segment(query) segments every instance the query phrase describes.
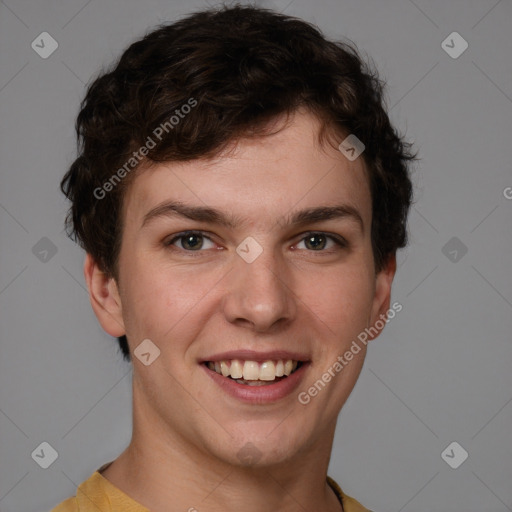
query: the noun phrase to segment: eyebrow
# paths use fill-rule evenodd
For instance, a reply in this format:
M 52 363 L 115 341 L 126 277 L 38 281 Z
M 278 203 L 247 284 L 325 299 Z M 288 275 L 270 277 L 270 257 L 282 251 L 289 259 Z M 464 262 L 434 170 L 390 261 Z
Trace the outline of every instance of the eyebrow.
M 188 205 L 178 201 L 168 201 L 158 205 L 145 214 L 142 223 L 141 229 L 153 220 L 163 217 L 183 217 L 195 221 L 221 225 L 225 227 L 233 229 L 244 222 L 242 218 L 232 215 L 226 214 L 216 209 L 209 207 Z M 336 205 L 334 206 L 323 206 L 307 208 L 293 213 L 288 214 L 285 218 L 278 221 L 282 225 L 287 225 L 297 226 L 335 219 L 346 219 L 354 221 L 358 224 L 364 234 L 364 223 L 361 215 L 357 209 L 350 205 Z

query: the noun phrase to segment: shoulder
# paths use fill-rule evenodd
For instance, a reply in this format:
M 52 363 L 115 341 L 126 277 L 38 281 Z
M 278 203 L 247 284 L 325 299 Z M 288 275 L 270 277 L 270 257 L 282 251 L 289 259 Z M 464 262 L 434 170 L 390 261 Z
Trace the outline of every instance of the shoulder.
M 108 504 L 108 498 L 102 486 L 99 473 L 96 471 L 86 480 L 80 484 L 76 490 L 76 495 L 65 500 L 55 507 L 51 512 L 95 512 L 111 510 Z
M 109 465 L 106 464 L 92 474 L 88 479 L 78 486 L 75 497 L 69 498 L 55 508 L 50 512 L 110 512 L 114 511 L 133 512 L 148 512 L 150 511 L 135 501 L 116 487 L 109 481 L 101 475 L 100 471 Z
M 77 498 L 73 497 L 67 499 L 51 510 L 50 512 L 79 512 L 78 504 L 76 499 Z
M 372 512 L 361 505 L 358 501 L 351 497 L 345 494 L 335 480 L 328 476 L 327 477 L 327 481 L 330 486 L 334 491 L 338 498 L 341 502 L 343 506 L 344 512 Z

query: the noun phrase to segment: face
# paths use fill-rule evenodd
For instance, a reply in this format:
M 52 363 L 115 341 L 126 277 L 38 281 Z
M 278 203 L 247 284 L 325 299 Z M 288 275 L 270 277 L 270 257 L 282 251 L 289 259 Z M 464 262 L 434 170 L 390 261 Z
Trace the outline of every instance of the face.
M 237 466 L 247 462 L 246 454 L 258 464 L 277 464 L 318 448 L 328 432 L 334 432 L 337 415 L 352 390 L 361 369 L 366 351 L 364 347 L 306 402 L 303 395 L 346 353 L 357 336 L 387 311 L 394 269 L 393 260 L 381 273 L 375 274 L 370 233 L 372 210 L 367 176 L 361 157 L 350 163 L 337 149 L 318 144 L 318 120 L 307 113 L 296 113 L 291 123 L 278 133 L 258 140 L 240 140 L 235 149 L 212 160 L 162 164 L 138 174 L 125 195 L 123 235 L 119 263 L 119 282 L 109 281 L 94 308 L 103 326 L 113 337 L 127 333 L 134 369 L 134 423 L 161 436 L 180 440 L 180 445 Z M 146 366 L 132 352 L 147 338 L 161 351 L 159 357 Z

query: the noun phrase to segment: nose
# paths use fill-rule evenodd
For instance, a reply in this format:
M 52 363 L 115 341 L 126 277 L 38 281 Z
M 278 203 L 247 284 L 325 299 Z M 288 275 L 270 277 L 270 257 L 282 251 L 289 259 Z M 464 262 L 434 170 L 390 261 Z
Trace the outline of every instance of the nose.
M 237 255 L 234 256 L 234 267 L 229 274 L 226 292 L 223 302 L 223 310 L 225 318 L 231 323 L 248 328 L 256 332 L 266 332 L 280 328 L 291 322 L 296 312 L 296 301 L 293 291 L 289 269 L 286 268 L 286 264 L 279 256 L 265 250 L 250 264 Z

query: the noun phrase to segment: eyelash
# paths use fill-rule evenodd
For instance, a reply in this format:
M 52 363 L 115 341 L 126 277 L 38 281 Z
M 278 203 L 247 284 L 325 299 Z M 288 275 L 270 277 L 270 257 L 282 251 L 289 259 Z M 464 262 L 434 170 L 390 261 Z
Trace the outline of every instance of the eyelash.
M 194 235 L 199 235 L 214 243 L 211 237 L 206 234 L 206 232 L 200 231 L 189 230 L 177 234 L 169 240 L 164 242 L 164 246 L 169 249 L 176 249 L 194 256 L 198 253 L 204 252 L 204 250 L 200 249 L 196 251 L 172 247 L 175 242 L 187 236 Z M 320 231 L 311 231 L 304 233 L 298 244 L 313 235 L 319 235 L 323 236 L 337 244 L 339 249 L 345 249 L 349 247 L 348 242 L 342 237 L 338 235 L 330 234 Z M 322 249 L 317 251 L 312 250 L 308 250 L 308 252 L 316 252 L 320 253 L 322 252 L 329 253 L 330 249 Z

